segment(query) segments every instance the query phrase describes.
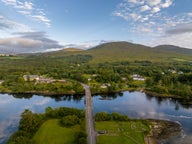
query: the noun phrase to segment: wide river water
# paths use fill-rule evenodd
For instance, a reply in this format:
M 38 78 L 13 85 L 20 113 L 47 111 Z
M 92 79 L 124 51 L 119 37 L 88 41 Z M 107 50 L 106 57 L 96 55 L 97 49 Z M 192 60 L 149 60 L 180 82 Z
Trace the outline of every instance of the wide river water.
M 132 118 L 150 118 L 168 120 L 175 121 L 179 122 L 182 126 L 182 131 L 181 135 L 177 138 L 172 139 L 163 143 L 170 144 L 192 144 L 192 105 L 188 104 L 184 101 L 180 101 L 175 99 L 169 98 L 160 98 L 149 96 L 144 93 L 138 92 L 123 92 L 123 93 L 107 95 L 108 96 L 94 95 L 93 98 L 94 113 L 102 111 L 110 112 L 118 112 L 127 115 Z M 45 111 L 45 108 L 49 106 L 53 108 L 58 107 L 73 107 L 83 109 L 85 109 L 84 100 L 84 96 L 59 96 L 55 98 L 42 96 L 32 95 L 16 95 L 0 94 L 0 144 L 5 144 L 7 139 L 13 132 L 17 130 L 20 117 L 21 113 L 26 109 L 29 109 L 34 112 L 40 113 Z

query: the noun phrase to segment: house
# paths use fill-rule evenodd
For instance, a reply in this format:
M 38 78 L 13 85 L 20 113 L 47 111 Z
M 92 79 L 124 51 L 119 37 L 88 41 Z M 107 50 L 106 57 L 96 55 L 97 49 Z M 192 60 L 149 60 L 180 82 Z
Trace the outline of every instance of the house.
M 40 77 L 37 75 L 23 75 L 23 79 L 26 81 L 30 80 L 28 81 L 35 81 L 33 80 L 38 81 Z
M 178 72 L 179 76 L 180 75 L 184 73 L 181 71 Z
M 4 82 L 4 80 L 0 80 L 0 84 L 3 84 Z
M 89 78 L 88 77 L 88 81 L 91 81 L 93 79 Z
M 125 77 L 120 78 L 123 80 L 121 81 L 127 81 L 127 78 Z
M 143 81 L 147 80 L 141 76 L 137 74 L 135 74 L 131 76 L 133 79 L 134 80 Z
M 102 85 L 101 84 L 100 88 L 104 89 L 108 87 L 106 85 Z
M 105 88 L 110 87 L 112 85 L 109 83 L 105 83 L 100 86 L 100 87 L 104 89 Z
M 56 81 L 54 79 L 50 78 L 49 78 L 40 77 L 39 80 L 36 81 L 39 83 L 54 83 Z
M 175 70 L 171 69 L 167 70 L 173 74 L 177 73 Z

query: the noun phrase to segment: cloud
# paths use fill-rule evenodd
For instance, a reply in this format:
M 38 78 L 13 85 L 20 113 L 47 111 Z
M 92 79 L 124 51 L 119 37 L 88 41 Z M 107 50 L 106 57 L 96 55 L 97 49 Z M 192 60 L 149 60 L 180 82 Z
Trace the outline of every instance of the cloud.
M 161 3 L 161 0 L 147 0 L 146 2 L 151 6 L 155 6 Z
M 141 9 L 141 12 L 147 11 L 152 9 L 147 5 L 143 5 L 145 6 L 141 6 L 140 11 Z
M 86 43 L 74 44 L 70 44 L 64 45 L 64 48 L 75 48 L 84 49 L 88 49 L 93 47 L 99 44 L 88 43 L 90 42 L 84 42 Z
M 156 13 L 160 11 L 160 8 L 159 7 L 155 7 L 152 9 L 152 13 Z
M 171 6 L 173 2 L 171 1 L 173 0 L 166 0 L 164 4 L 163 2 L 161 5 L 162 8 L 167 8 Z
M 35 102 L 34 101 L 34 105 L 41 106 L 45 105 L 49 102 L 50 102 L 51 99 L 49 98 L 44 98 L 43 100 L 39 101 L 39 100 Z
M 17 37 L 8 38 L 2 39 L 0 39 L 0 53 L 31 53 L 40 52 L 49 51 L 49 49 L 58 48 L 56 49 L 63 48 L 57 41 L 48 38 L 48 37 L 45 32 L 23 32 L 21 33 L 15 33 L 12 35 L 17 35 Z
M 117 7 L 117 8 L 113 13 L 114 16 L 120 17 L 128 21 L 134 21 L 143 22 L 143 17 L 145 17 L 145 20 L 148 20 L 150 17 L 153 18 L 157 16 L 152 14 L 157 13 L 158 13 L 163 9 L 170 7 L 173 3 L 172 0 L 164 0 L 166 1 L 160 0 L 123 0 Z
M 8 18 L 1 15 L 0 16 L 0 30 L 8 30 L 23 31 L 21 32 L 27 31 L 31 31 L 31 28 L 29 26 L 19 23 L 16 22 L 9 19 Z
M 175 27 L 166 31 L 166 34 L 171 34 L 169 35 L 178 34 L 188 33 L 192 32 L 192 23 L 187 23 L 189 24 L 183 24 Z
M 192 11 L 187 11 L 176 13 L 168 13 L 168 12 L 173 9 L 170 8 L 174 8 L 176 1 L 172 0 L 122 0 L 117 6 L 115 11 L 113 13 L 114 16 L 121 18 L 127 21 L 127 25 L 128 29 L 125 30 L 129 31 L 132 35 L 139 37 L 140 41 L 151 41 L 152 39 L 152 42 L 144 43 L 147 45 L 152 46 L 156 43 L 157 44 L 172 44 L 189 48 L 192 48 L 191 38 L 192 32 Z
M 39 21 L 37 22 L 43 23 L 49 27 L 51 26 L 51 21 L 46 15 L 41 8 L 41 10 L 40 10 L 37 8 L 35 6 L 32 2 L 28 0 L 23 2 L 19 0 L 0 0 L 1 1 L 6 5 L 14 8 L 19 13 L 26 16 L 32 20 Z
M 33 9 L 33 5 L 35 5 L 31 2 L 27 1 L 22 2 L 18 0 L 1 0 L 5 5 L 12 6 L 17 9 L 32 10 Z
M 145 2 L 142 0 L 128 0 L 128 2 L 136 4 L 143 4 Z
M 154 46 L 167 44 L 172 45 L 176 45 L 181 47 L 188 48 L 192 49 L 192 41 L 191 43 L 192 37 L 192 33 L 181 33 L 183 34 L 169 35 L 160 37 L 157 39 L 155 39 L 150 42 L 146 43 L 147 45 Z
M 34 20 L 45 23 L 47 26 L 50 26 L 50 20 L 46 17 L 43 15 L 33 15 L 35 16 L 31 16 Z
M 191 17 L 192 17 L 192 12 L 186 14 Z

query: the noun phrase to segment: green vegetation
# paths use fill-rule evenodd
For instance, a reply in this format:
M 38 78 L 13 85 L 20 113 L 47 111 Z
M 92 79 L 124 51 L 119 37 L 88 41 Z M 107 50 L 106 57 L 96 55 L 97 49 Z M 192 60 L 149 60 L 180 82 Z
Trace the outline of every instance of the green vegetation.
M 85 125 L 84 119 L 85 115 L 83 110 L 79 110 L 74 108 L 69 108 L 63 107 L 52 109 L 51 107 L 47 107 L 46 109 L 46 113 L 44 114 L 37 114 L 33 113 L 29 110 L 25 110 L 22 114 L 21 121 L 20 119 L 19 127 L 18 131 L 13 134 L 10 138 L 7 143 L 10 144 L 34 144 L 43 143 L 50 144 L 54 143 L 61 144 L 65 143 L 68 144 L 86 144 L 86 140 Z M 78 118 L 78 122 L 74 121 L 71 122 L 71 120 L 77 120 Z M 65 122 L 63 125 L 63 121 Z
M 120 115 L 119 113 L 115 112 L 114 112 L 111 114 L 109 114 L 105 112 L 100 112 L 95 115 L 95 120 L 98 121 L 128 121 L 129 120 L 128 116 L 124 115 Z
M 97 144 L 107 144 L 105 143 L 115 144 L 119 143 L 124 144 L 133 144 L 137 143 L 141 144 L 145 144 L 144 137 L 146 132 L 144 131 L 149 131 L 149 130 L 148 126 L 145 125 L 141 122 L 143 121 L 136 121 L 120 122 L 110 121 L 106 121 L 104 122 L 96 122 L 96 127 L 97 131 L 102 131 L 106 132 L 104 134 L 100 134 L 97 138 Z
M 79 82 L 85 83 L 91 86 L 92 93 L 111 93 L 126 90 L 141 90 L 152 94 L 164 96 L 175 96 L 186 99 L 192 98 L 192 82 L 191 78 L 192 74 L 192 62 L 191 51 L 186 49 L 179 49 L 171 46 L 151 48 L 145 46 L 122 42 L 115 42 L 113 43 L 104 44 L 89 50 L 81 51 L 64 51 L 66 50 L 55 52 L 42 54 L 17 56 L 11 57 L 0 57 L 0 80 L 4 80 L 0 87 L 0 92 L 9 93 L 36 93 L 53 95 L 51 94 L 80 94 L 84 93 L 84 89 Z M 35 80 L 32 81 L 24 80 L 23 75 L 35 75 L 42 76 L 48 79 L 54 79 L 54 82 L 39 82 Z M 139 75 L 146 80 L 134 80 L 132 75 Z M 61 82 L 58 80 L 65 80 L 65 82 Z
M 51 119 L 51 120 L 46 121 L 39 129 L 34 136 L 32 140 L 35 144 L 44 144 L 42 143 L 51 144 L 73 144 L 75 140 L 75 131 L 79 130 L 80 128 L 77 126 L 71 127 L 69 128 L 63 127 L 59 124 L 59 120 L 55 119 Z
M 98 130 L 99 135 L 97 138 L 97 144 L 104 144 L 108 143 L 113 144 L 120 143 L 125 144 L 130 143 L 128 144 L 133 144 L 137 143 L 141 144 L 145 144 L 144 137 L 148 134 L 150 130 L 148 122 L 144 120 L 137 120 L 127 119 L 129 118 L 125 115 L 122 115 L 118 113 L 115 112 L 111 114 L 109 114 L 105 112 L 100 112 L 95 115 L 95 119 L 96 121 L 95 125 L 97 132 Z

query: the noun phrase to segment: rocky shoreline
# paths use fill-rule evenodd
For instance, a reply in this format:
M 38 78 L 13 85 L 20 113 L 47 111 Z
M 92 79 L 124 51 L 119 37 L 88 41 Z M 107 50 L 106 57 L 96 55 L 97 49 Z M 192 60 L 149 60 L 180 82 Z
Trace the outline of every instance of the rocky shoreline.
M 179 136 L 181 133 L 181 125 L 175 122 L 171 121 L 159 120 L 150 119 L 146 120 L 150 123 L 150 127 L 151 131 L 150 132 L 145 138 L 145 143 L 148 144 L 158 144 L 159 142 L 167 140 L 173 137 Z

